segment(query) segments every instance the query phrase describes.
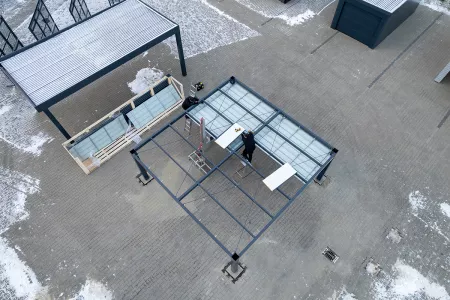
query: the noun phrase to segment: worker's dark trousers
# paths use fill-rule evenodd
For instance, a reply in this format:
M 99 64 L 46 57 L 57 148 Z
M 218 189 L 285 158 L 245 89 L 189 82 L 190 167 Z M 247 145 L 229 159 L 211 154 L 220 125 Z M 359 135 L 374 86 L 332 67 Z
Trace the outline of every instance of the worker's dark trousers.
M 244 157 L 245 158 L 251 163 L 252 159 L 253 150 L 252 152 L 246 151 L 248 150 L 244 148 L 244 150 L 242 154 Z

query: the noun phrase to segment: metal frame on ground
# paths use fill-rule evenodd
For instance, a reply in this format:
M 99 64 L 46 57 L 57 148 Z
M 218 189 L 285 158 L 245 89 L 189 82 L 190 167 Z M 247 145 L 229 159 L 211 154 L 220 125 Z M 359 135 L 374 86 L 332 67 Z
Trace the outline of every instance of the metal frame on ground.
M 238 260 L 281 215 L 306 188 L 314 180 L 321 182 L 327 169 L 336 155 L 338 150 L 307 129 L 288 115 L 235 78 L 231 77 L 203 98 L 197 107 L 192 107 L 186 112 L 182 113 L 151 136 L 141 142 L 130 151 L 142 177 L 147 180 L 155 179 L 166 191 L 186 212 L 234 261 Z M 242 142 L 233 143 L 226 149 L 230 152 L 216 165 L 205 155 L 205 159 L 211 168 L 207 173 L 197 180 L 167 151 L 155 139 L 167 130 L 172 130 L 194 150 L 198 148 L 192 141 L 177 130 L 174 124 L 188 115 L 191 119 L 196 120 L 196 114 L 199 110 L 207 108 L 215 112 L 216 116 L 228 120 L 229 126 L 222 131 L 226 131 L 236 120 L 230 120 L 224 110 L 215 108 L 213 103 L 216 92 L 224 95 L 235 103 L 231 105 L 226 105 L 226 110 L 235 105 L 244 111 L 251 118 L 260 122 L 259 126 L 253 130 L 257 146 L 263 151 L 280 164 L 292 163 L 281 158 L 258 141 L 258 135 L 268 129 L 275 130 L 271 124 L 275 118 L 281 116 L 298 127 L 301 132 L 310 136 L 329 150 L 327 157 L 321 163 L 304 150 L 291 142 L 288 138 L 284 137 L 286 147 L 294 148 L 304 156 L 318 164 L 311 175 L 306 177 L 297 172 L 297 178 L 302 182 L 302 186 L 290 196 L 279 187 L 275 190 L 288 200 L 277 212 L 272 213 L 258 202 L 255 198 L 248 194 L 242 187 L 220 168 L 233 156 L 243 161 L 243 158 L 236 152 L 242 147 Z M 200 219 L 196 217 L 181 201 L 196 188 L 200 188 L 204 192 L 226 212 L 245 232 L 251 236 L 251 241 L 240 251 L 229 249 L 214 235 Z M 216 197 L 203 186 L 203 182 L 215 172 L 219 172 L 223 176 L 245 195 L 271 219 L 259 232 L 253 232 L 225 207 L 220 203 Z M 172 192 L 169 188 L 143 161 L 139 155 L 141 149 L 151 141 L 195 183 L 179 196 Z M 269 107 L 275 112 L 264 120 L 253 113 L 258 109 L 248 109 L 232 96 L 223 90 L 231 85 L 247 91 L 246 97 L 253 97 L 261 104 Z M 208 135 L 219 138 L 210 121 L 206 128 Z M 246 165 L 263 179 L 264 175 L 250 163 Z M 275 132 L 282 135 L 283 131 L 279 130 Z

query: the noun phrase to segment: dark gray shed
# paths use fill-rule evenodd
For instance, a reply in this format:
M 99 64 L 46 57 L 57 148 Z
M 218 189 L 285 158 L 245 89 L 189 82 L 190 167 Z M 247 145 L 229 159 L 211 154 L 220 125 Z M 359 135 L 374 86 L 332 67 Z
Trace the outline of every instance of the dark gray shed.
M 373 49 L 379 44 L 402 23 L 413 13 L 419 4 L 419 0 L 339 0 L 338 5 L 331 27 L 357 40 Z

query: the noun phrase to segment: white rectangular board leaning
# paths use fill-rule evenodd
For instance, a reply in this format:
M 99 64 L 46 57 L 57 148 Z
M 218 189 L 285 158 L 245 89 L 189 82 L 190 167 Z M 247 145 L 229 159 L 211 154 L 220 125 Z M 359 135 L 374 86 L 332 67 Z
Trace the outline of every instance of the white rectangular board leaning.
M 221 148 L 225 149 L 237 138 L 243 133 L 245 129 L 241 126 L 239 124 L 235 123 L 230 128 L 217 138 L 216 142 Z
M 270 190 L 272 191 L 274 190 L 286 181 L 291 177 L 296 174 L 296 170 L 288 163 L 285 163 L 284 165 L 279 168 L 274 172 L 264 179 L 263 181 Z

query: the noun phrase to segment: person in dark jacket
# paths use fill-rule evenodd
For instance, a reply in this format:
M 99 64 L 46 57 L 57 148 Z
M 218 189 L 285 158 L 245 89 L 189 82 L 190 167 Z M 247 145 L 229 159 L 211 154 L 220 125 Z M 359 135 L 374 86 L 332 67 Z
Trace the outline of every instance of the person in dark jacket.
M 242 156 L 246 159 L 247 159 L 250 164 L 251 162 L 253 153 L 256 147 L 253 133 L 252 131 L 248 131 L 246 130 L 241 134 L 244 145 L 244 149 L 242 153 Z
M 182 108 L 185 110 L 188 110 L 190 107 L 199 103 L 199 99 L 195 97 L 189 96 L 184 100 L 182 104 Z
M 199 99 L 195 97 L 189 96 L 183 101 L 182 106 L 182 107 L 185 111 L 189 109 L 191 106 L 196 105 L 199 103 Z M 186 113 L 184 118 L 189 119 L 188 115 Z

